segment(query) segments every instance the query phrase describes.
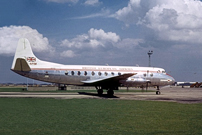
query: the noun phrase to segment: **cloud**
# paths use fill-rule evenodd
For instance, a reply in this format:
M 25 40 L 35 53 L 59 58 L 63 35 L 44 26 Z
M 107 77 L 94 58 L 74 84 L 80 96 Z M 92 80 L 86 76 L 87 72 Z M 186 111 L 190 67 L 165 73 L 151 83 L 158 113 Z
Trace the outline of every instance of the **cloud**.
M 127 49 L 131 49 L 135 47 L 137 47 L 141 44 L 145 42 L 143 39 L 137 39 L 125 38 L 127 39 L 123 39 L 115 45 L 117 48 L 124 49 L 124 48 Z
M 145 25 L 149 28 L 157 32 L 158 32 L 158 36 L 161 40 L 176 41 L 192 43 L 202 43 L 202 39 L 200 38 L 202 33 L 202 14 L 200 14 L 202 11 L 202 3 L 201 1 L 189 0 L 177 0 L 179 1 L 165 2 L 164 4 L 156 6 L 149 10 L 146 15 L 144 19 Z
M 76 3 L 80 0 L 44 0 L 48 2 L 62 3 Z
M 105 48 L 106 44 L 113 44 L 117 43 L 120 39 L 120 38 L 116 33 L 110 32 L 105 32 L 105 31 L 101 29 L 97 30 L 98 29 L 91 28 L 88 32 L 88 34 L 85 34 L 79 35 L 75 38 L 71 39 L 70 40 L 66 39 L 62 41 L 61 42 L 61 46 L 65 46 L 69 48 L 80 48 L 78 49 L 87 48 L 96 48 L 100 46 Z
M 135 39 L 129 38 L 121 39 L 121 37 L 115 33 L 113 32 L 105 32 L 104 30 L 91 28 L 86 34 L 83 34 L 79 35 L 74 38 L 70 39 L 65 39 L 61 41 L 60 46 L 63 50 L 67 50 L 68 51 L 64 51 L 61 55 L 61 57 L 92 57 L 100 55 L 100 56 L 104 56 L 108 57 L 109 56 L 114 57 L 121 56 L 121 54 L 130 53 L 130 52 L 134 53 L 134 52 L 137 48 L 141 48 L 141 43 L 142 45 L 145 41 L 142 39 Z
M 191 43 L 202 43 L 202 39 L 200 38 L 202 34 L 202 13 L 201 15 L 202 9 L 202 2 L 198 0 L 179 0 L 175 1 L 159 0 L 150 0 L 152 1 L 144 0 L 130 0 L 127 6 L 117 11 L 113 16 L 114 17 L 119 20 L 124 22 L 127 26 L 134 25 L 142 25 L 154 31 L 157 36 L 159 40 L 170 41 L 184 42 Z
M 68 58 L 75 57 L 76 56 L 72 50 L 65 50 L 67 51 L 63 51 L 60 55 L 62 57 L 70 57 Z
M 102 3 L 98 1 L 100 0 L 86 0 L 84 4 L 90 6 L 96 6 L 101 4 Z
M 54 48 L 49 45 L 49 43 L 48 39 L 41 34 L 36 30 L 31 28 L 28 26 L 8 26 L 10 27 L 4 26 L 6 27 L 0 27 L 0 55 L 7 55 L 11 56 L 14 55 L 18 42 L 19 39 L 22 38 L 27 38 L 30 42 L 34 51 L 39 52 L 53 52 L 54 50 Z
M 106 32 L 108 33 L 104 32 L 105 31 L 101 29 L 99 30 L 91 28 L 88 32 L 90 38 L 93 39 L 97 39 L 103 41 L 114 43 L 118 42 L 120 39 L 120 38 L 116 33 L 110 32 Z
M 121 21 L 125 22 L 125 23 L 127 26 L 131 24 L 136 24 L 143 15 L 142 16 L 142 11 L 141 11 L 142 9 L 140 5 L 141 0 L 130 0 L 128 4 L 128 6 L 118 10 L 114 15 L 111 16 Z M 150 2 L 149 0 L 148 2 Z
M 101 12 L 97 13 L 95 13 L 88 15 L 77 17 L 71 18 L 74 19 L 86 19 L 98 17 L 110 17 L 111 15 L 110 14 L 110 10 L 106 9 L 102 9 Z

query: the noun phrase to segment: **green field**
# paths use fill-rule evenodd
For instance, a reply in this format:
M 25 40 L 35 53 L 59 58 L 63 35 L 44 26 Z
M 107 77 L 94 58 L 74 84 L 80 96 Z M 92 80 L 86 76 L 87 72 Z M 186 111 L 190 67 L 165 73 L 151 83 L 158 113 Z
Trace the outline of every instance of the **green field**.
M 169 135 L 174 134 L 185 135 L 194 134 L 192 135 L 202 134 L 202 104 L 184 104 L 168 102 L 148 101 L 135 101 L 123 100 L 101 99 L 68 99 L 64 100 L 54 99 L 28 98 L 0 98 L 0 135 L 6 135 L 13 134 L 17 135 L 30 134 L 36 135 L 36 134 L 59 135 L 90 135 L 88 134 L 97 135 L 95 134 L 104 135 L 124 135 L 143 134 L 141 135 L 150 134 Z

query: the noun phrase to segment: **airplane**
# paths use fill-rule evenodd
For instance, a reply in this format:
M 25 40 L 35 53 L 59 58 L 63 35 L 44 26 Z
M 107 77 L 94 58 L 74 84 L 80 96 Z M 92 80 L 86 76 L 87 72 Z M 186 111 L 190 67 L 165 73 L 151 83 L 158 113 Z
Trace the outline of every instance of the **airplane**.
M 80 65 L 67 65 L 50 62 L 44 61 L 39 59 L 35 56 L 33 52 L 29 41 L 25 37 L 18 40 L 18 44 L 13 61 L 12 65 L 11 70 L 16 73 L 26 77 L 41 81 L 53 83 L 66 85 L 87 86 L 94 86 L 97 90 L 98 95 L 103 95 L 103 90 L 107 90 L 108 96 L 114 96 L 114 90 L 118 90 L 121 86 L 130 87 L 140 87 L 144 88 L 153 87 L 157 87 L 156 95 L 160 95 L 160 91 L 159 87 L 162 86 L 171 85 L 175 83 L 175 79 L 171 76 L 165 72 L 164 68 L 148 67 L 122 66 L 112 66 Z

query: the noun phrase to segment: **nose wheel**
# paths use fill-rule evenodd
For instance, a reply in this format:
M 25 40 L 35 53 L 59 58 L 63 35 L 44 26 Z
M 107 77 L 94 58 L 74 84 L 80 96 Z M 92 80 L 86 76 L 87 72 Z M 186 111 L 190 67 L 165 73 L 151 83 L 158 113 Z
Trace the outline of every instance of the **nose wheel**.
M 160 90 L 156 91 L 156 95 L 160 95 L 162 93 L 159 91 Z
M 160 95 L 161 93 L 158 85 L 157 88 L 156 95 Z

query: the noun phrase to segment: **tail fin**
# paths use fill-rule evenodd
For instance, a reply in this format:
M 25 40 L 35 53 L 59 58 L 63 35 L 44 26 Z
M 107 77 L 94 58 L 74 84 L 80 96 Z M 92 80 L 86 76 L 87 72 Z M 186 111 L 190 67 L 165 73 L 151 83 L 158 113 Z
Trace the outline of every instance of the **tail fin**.
M 32 63 L 35 63 L 37 60 L 36 56 L 33 53 L 29 42 L 28 39 L 24 38 L 20 38 L 22 39 L 19 39 L 17 48 L 15 54 L 11 69 L 13 70 L 20 71 L 31 71 L 30 65 L 30 61 Z

